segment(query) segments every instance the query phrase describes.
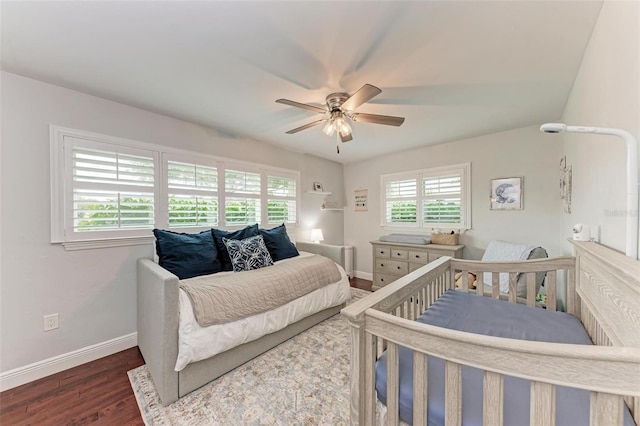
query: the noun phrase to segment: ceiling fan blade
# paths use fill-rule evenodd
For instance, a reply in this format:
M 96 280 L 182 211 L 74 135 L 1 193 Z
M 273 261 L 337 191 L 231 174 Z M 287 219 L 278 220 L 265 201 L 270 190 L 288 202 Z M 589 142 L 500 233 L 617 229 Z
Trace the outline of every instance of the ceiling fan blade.
M 359 106 L 381 93 L 381 89 L 369 84 L 365 84 L 342 104 L 341 107 L 344 110 L 353 111 Z
M 274 102 L 305 109 L 312 111 L 323 114 L 328 112 L 325 108 L 322 108 L 311 105 L 301 103 L 285 99 L 279 99 Z
M 342 142 L 347 142 L 353 140 L 352 134 L 351 133 L 346 135 L 344 135 L 340 132 L 339 134 Z
M 359 122 L 360 122 L 389 125 L 394 126 L 398 126 L 402 125 L 405 119 L 404 117 L 396 117 L 392 116 L 371 114 L 363 113 L 353 113 L 353 120 Z
M 293 134 L 298 132 L 309 128 L 320 124 L 328 120 L 326 119 L 321 119 L 304 125 L 294 129 L 287 131 L 286 134 Z

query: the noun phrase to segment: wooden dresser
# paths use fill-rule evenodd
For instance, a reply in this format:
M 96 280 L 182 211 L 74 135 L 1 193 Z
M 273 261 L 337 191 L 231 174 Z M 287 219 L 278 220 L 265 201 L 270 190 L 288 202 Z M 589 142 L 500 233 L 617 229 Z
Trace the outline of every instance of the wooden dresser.
M 372 289 L 376 290 L 436 259 L 443 256 L 450 256 L 456 258 L 462 258 L 462 252 L 465 245 L 442 245 L 430 244 L 426 245 L 397 243 L 377 241 L 371 241 L 373 249 L 373 284 Z

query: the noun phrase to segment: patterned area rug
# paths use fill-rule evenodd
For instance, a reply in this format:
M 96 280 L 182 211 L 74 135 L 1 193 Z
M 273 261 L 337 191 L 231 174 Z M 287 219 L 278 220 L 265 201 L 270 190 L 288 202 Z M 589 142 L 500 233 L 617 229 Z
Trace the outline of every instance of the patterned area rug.
M 150 425 L 317 425 L 340 425 L 349 423 L 349 367 L 350 338 L 347 321 L 336 315 L 287 341 L 166 407 L 162 406 L 146 366 L 142 366 L 128 372 L 129 378 L 145 424 Z M 371 293 L 367 291 L 352 288 L 352 302 Z

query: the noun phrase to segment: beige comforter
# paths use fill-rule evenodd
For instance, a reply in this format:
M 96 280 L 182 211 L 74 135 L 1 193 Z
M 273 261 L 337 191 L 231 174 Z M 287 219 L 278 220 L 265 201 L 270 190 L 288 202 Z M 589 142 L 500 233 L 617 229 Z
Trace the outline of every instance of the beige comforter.
M 264 268 L 230 274 L 213 274 L 182 280 L 179 285 L 187 294 L 191 302 L 196 320 L 202 327 L 230 322 L 270 310 L 296 299 L 324 286 L 338 281 L 342 278 L 334 261 L 319 255 L 298 257 Z

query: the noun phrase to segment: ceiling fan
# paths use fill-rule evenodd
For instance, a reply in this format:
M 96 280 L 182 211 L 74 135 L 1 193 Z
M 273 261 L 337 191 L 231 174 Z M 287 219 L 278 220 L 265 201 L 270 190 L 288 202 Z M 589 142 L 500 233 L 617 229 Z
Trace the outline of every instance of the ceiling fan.
M 326 97 L 326 108 L 322 108 L 307 104 L 297 102 L 286 99 L 279 99 L 275 102 L 283 104 L 313 111 L 322 114 L 329 114 L 327 118 L 321 119 L 290 130 L 285 133 L 289 134 L 293 134 L 326 122 L 323 132 L 331 137 L 335 132 L 342 142 L 347 142 L 353 140 L 352 131 L 346 119 L 349 119 L 355 122 L 360 122 L 399 126 L 405 121 L 404 117 L 398 117 L 354 112 L 356 108 L 381 93 L 381 89 L 369 84 L 365 84 L 356 92 L 352 95 L 342 92 L 332 93 Z

